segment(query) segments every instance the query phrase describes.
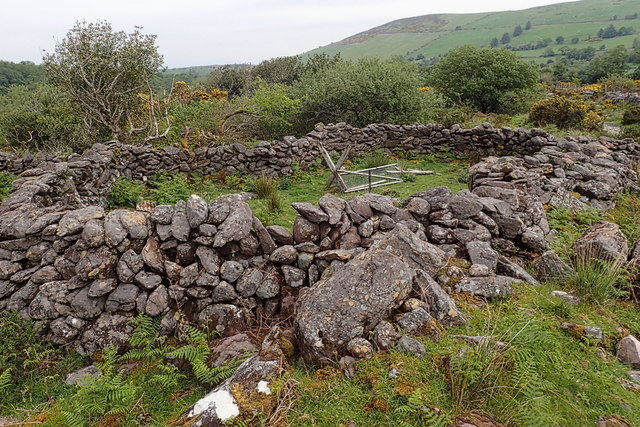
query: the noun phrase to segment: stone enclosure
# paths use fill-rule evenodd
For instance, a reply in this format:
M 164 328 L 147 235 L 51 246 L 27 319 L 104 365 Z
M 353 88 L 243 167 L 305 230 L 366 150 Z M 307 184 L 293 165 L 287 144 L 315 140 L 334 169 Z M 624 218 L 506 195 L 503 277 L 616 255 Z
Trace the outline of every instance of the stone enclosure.
M 217 328 L 226 338 L 250 327 L 258 320 L 293 317 L 295 338 L 304 357 L 319 364 L 350 354 L 365 354 L 373 347 L 386 348 L 400 341 L 409 348 L 415 344 L 399 332 L 426 333 L 437 339 L 438 324 L 445 326 L 464 321 L 449 294 L 465 292 L 491 299 L 509 295 L 514 280 L 536 283 L 523 269 L 493 248 L 543 253 L 551 236 L 544 206 L 594 207 L 603 210 L 613 206 L 616 194 L 637 184 L 636 167 L 640 147 L 632 140 L 558 138 L 536 129 L 495 129 L 487 124 L 471 129 L 433 125 L 396 126 L 381 124 L 359 129 L 343 124 L 320 126 L 303 138 L 289 138 L 251 148 L 238 144 L 184 151 L 173 147 L 159 150 L 110 142 L 67 157 L 0 155 L 0 170 L 20 174 L 9 197 L 0 205 L 0 310 L 17 310 L 24 316 L 37 320 L 46 339 L 91 354 L 111 342 L 123 346 L 133 327 L 127 321 L 140 312 L 162 317 L 162 333 L 171 333 L 179 320 Z M 209 203 L 195 195 L 173 206 L 157 206 L 151 213 L 129 210 L 104 211 L 111 183 L 120 176 L 143 181 L 156 171 L 211 174 L 221 170 L 286 175 L 292 172 L 292 161 L 305 168 L 319 158 L 318 142 L 336 154 L 350 144 L 355 155 L 379 148 L 388 152 L 414 150 L 419 153 L 460 152 L 481 159 L 469 169 L 469 188 L 453 196 L 447 187 L 428 188 L 403 202 L 375 194 L 365 194 L 348 201 L 327 193 L 317 203 L 294 203 L 299 214 L 292 229 L 263 225 L 248 206 L 246 194 L 223 196 Z

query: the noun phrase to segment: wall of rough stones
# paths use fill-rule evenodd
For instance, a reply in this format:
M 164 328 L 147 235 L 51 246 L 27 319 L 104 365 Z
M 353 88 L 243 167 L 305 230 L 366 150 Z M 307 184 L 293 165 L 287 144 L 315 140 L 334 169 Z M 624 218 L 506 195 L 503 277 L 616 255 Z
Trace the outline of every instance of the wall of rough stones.
M 551 235 L 543 206 L 564 204 L 578 210 L 588 205 L 603 209 L 611 206 L 617 193 L 636 184 L 637 177 L 631 166 L 637 161 L 639 146 L 631 140 L 555 138 L 539 130 L 494 129 L 487 125 L 468 130 L 431 125 L 409 126 L 373 125 L 359 130 L 346 125 L 319 126 L 305 138 L 259 144 L 254 150 L 237 144 L 192 152 L 176 149 L 152 150 L 115 143 L 97 144 L 82 154 L 65 158 L 0 156 L 0 169 L 21 173 L 10 196 L 0 206 L 0 310 L 14 310 L 40 322 L 42 332 L 50 342 L 72 345 L 90 354 L 111 342 L 122 345 L 133 327 L 126 322 L 138 312 L 162 317 L 163 332 L 171 332 L 180 319 L 215 326 L 226 336 L 247 328 L 260 317 L 291 316 L 299 292 L 329 278 L 348 262 L 392 235 L 436 259 L 425 271 L 441 291 L 470 293 L 489 298 L 509 294 L 512 278 L 536 283 L 525 271 L 495 251 L 492 246 L 542 253 Z M 128 210 L 104 211 L 105 198 L 116 175 L 141 179 L 160 169 L 183 172 L 246 168 L 255 173 L 289 174 L 292 157 L 304 166 L 318 159 L 316 142 L 321 141 L 330 150 L 340 151 L 349 143 L 357 154 L 377 147 L 433 153 L 443 149 L 482 154 L 486 158 L 469 169 L 470 188 L 453 196 L 447 187 L 430 188 L 411 197 L 402 205 L 386 196 L 365 193 L 348 202 L 327 193 L 316 204 L 294 203 L 299 214 L 291 231 L 278 226 L 265 227 L 252 213 L 244 195 L 224 196 L 208 203 L 196 195 L 173 206 L 157 206 L 151 213 Z M 428 308 L 431 316 L 442 322 L 451 310 L 442 311 L 436 304 Z M 451 257 L 465 261 L 468 270 L 446 263 Z

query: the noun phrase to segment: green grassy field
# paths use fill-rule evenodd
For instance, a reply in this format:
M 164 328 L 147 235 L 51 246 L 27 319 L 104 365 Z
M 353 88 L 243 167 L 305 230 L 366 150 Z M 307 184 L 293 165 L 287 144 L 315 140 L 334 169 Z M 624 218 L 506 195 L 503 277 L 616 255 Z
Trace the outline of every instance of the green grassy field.
M 596 37 L 600 29 L 612 24 L 616 27 L 632 27 L 636 32 L 640 31 L 640 19 L 624 19 L 640 11 L 640 0 L 581 0 L 581 1 L 538 7 L 525 10 L 486 13 L 429 15 L 403 19 L 391 22 L 326 46 L 307 52 L 304 56 L 322 53 L 333 54 L 340 52 L 343 58 L 348 59 L 374 55 L 384 57 L 399 55 L 409 58 L 423 55 L 428 58 L 444 54 L 452 48 L 465 44 L 473 44 L 477 46 L 488 46 L 493 37 L 500 39 L 505 32 L 512 35 L 515 26 L 520 25 L 524 29 L 527 22 L 531 22 L 531 29 L 523 32 L 520 36 L 512 38 L 509 44 L 514 47 L 531 42 L 536 43 L 548 38 L 554 41 L 548 46 L 557 51 L 562 46 L 581 48 L 592 46 L 597 49 L 603 44 L 608 48 L 622 44 L 630 48 L 637 34 L 601 40 L 587 41 L 590 37 Z M 523 57 L 541 59 L 545 49 L 516 52 Z M 565 39 L 563 45 L 556 45 L 555 38 L 562 35 Z M 579 38 L 578 44 L 569 44 L 574 36 Z

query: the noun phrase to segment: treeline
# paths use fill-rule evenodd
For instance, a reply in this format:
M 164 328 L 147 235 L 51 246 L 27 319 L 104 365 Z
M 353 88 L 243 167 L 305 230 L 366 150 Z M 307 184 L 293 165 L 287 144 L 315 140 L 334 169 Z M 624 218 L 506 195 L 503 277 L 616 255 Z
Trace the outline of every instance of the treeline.
M 27 85 L 45 80 L 45 71 L 43 66 L 34 64 L 33 62 L 27 61 L 16 63 L 0 60 L 0 94 L 6 93 L 9 87 L 13 85 Z

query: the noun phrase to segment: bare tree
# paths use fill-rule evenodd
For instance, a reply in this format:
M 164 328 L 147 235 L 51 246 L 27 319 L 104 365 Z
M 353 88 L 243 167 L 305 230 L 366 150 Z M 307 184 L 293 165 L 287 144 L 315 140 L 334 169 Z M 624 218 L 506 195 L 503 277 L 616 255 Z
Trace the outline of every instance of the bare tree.
M 140 102 L 137 94 L 150 88 L 149 79 L 162 67 L 163 59 L 155 45 L 156 35 L 143 35 L 138 26 L 133 33 L 128 34 L 123 31 L 114 32 L 109 22 L 87 23 L 78 21 L 62 41 L 56 43 L 55 51 L 51 53 L 44 52 L 43 58 L 48 77 L 53 84 L 68 94 L 71 98 L 83 111 L 85 124 L 90 130 L 116 138 L 121 136 L 132 111 L 138 107 Z

